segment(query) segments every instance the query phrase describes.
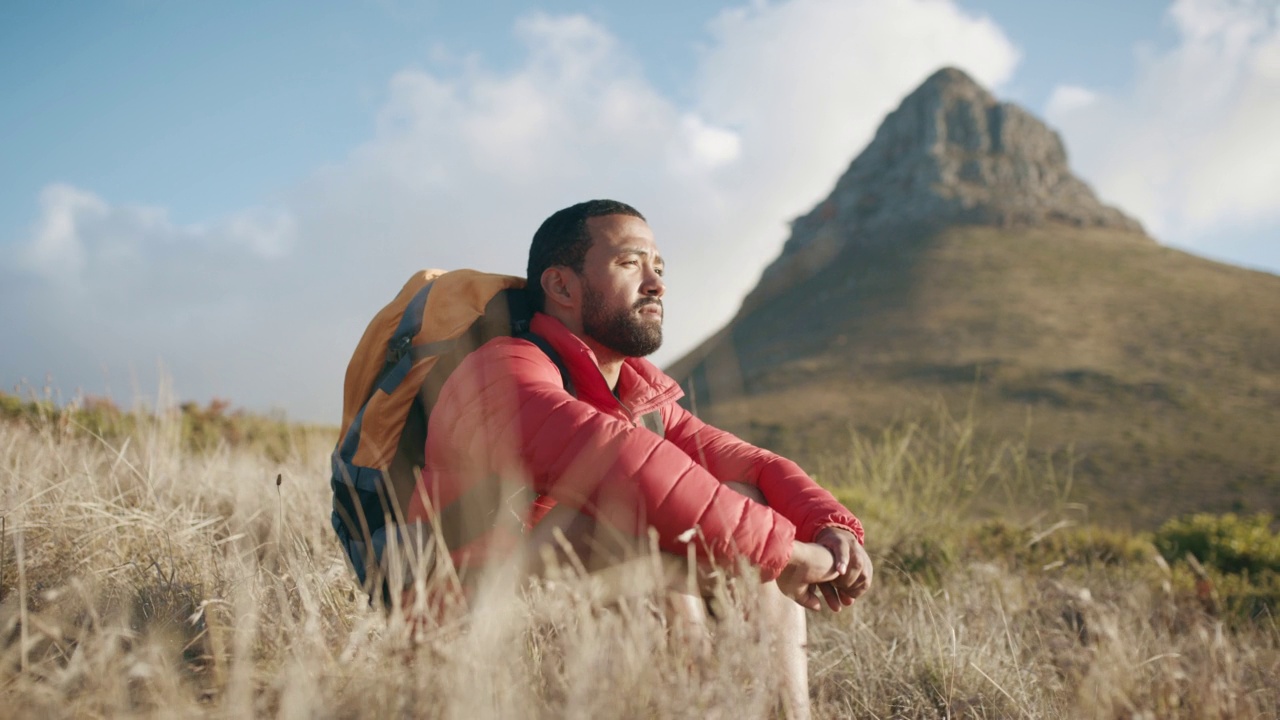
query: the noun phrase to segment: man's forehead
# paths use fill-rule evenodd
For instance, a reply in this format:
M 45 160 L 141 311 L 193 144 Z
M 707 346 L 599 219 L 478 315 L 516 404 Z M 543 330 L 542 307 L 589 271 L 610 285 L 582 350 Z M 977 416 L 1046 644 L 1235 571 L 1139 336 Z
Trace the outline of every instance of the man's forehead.
M 592 241 L 592 248 L 610 255 L 625 253 L 637 253 L 659 255 L 656 241 L 651 229 L 643 219 L 627 215 L 608 215 L 589 218 L 587 222 Z

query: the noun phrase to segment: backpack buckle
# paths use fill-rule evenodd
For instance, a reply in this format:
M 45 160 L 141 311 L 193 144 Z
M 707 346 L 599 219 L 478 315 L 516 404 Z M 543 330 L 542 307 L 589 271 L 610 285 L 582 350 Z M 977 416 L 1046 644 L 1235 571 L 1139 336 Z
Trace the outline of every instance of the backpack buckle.
M 412 337 L 408 336 L 398 338 L 393 338 L 389 345 L 386 358 L 387 364 L 393 365 L 399 362 L 411 350 Z

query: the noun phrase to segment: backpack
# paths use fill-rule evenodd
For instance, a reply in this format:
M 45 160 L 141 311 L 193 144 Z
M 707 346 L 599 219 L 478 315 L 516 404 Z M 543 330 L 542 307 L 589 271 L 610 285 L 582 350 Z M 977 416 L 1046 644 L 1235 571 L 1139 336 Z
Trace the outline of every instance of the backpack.
M 411 276 L 394 299 L 374 316 L 356 347 L 345 373 L 342 425 L 332 458 L 333 526 L 357 576 L 367 590 L 379 583 L 378 570 L 388 543 L 397 541 L 424 459 L 427 418 L 446 379 L 468 353 L 494 337 L 526 334 L 532 314 L 521 278 L 463 270 L 454 271 L 424 270 Z
M 411 276 L 394 299 L 372 318 L 353 354 L 345 375 L 342 425 L 332 459 L 333 527 L 358 579 L 373 601 L 376 587 L 389 602 L 389 548 L 412 548 L 423 553 L 434 533 L 448 547 L 461 547 L 487 529 L 483 518 L 475 515 L 493 510 L 493 495 L 498 487 L 481 483 L 435 515 L 435 529 L 423 523 L 406 524 L 405 514 L 423 468 L 428 418 L 446 380 L 468 354 L 495 337 L 512 336 L 529 340 L 546 353 L 559 369 L 566 391 L 575 394 L 566 366 L 549 342 L 529 331 L 533 313 L 523 278 L 464 270 L 423 270 Z M 665 433 L 658 411 L 642 416 L 643 425 L 661 435 Z M 408 573 L 403 561 L 412 550 L 398 550 L 403 581 Z

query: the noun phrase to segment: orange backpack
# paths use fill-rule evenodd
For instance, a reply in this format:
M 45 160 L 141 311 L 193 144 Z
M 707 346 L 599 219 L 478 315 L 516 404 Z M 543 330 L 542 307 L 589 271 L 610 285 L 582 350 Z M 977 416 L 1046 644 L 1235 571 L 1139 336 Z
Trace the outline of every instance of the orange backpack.
M 338 442 L 332 457 L 333 526 L 361 583 L 371 592 L 384 581 L 383 554 L 389 543 L 404 542 L 399 533 L 424 462 L 427 419 L 445 381 L 466 355 L 494 337 L 519 335 L 536 343 L 557 365 L 571 393 L 567 370 L 549 343 L 528 331 L 532 313 L 522 278 L 464 270 L 451 271 L 425 270 L 412 275 L 396 297 L 373 318 L 356 348 L 346 371 L 342 423 Z M 443 526 L 448 524 L 447 507 L 438 522 Z

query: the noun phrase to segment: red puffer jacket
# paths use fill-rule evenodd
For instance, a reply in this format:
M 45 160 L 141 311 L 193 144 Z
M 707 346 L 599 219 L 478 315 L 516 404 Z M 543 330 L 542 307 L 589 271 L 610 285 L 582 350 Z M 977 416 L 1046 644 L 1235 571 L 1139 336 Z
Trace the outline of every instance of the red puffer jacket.
M 543 351 L 528 340 L 497 338 L 469 355 L 447 380 L 430 418 L 423 478 L 409 509 L 409 520 L 429 520 L 428 507 L 446 508 L 474 483 L 485 477 L 521 478 L 540 496 L 532 507 L 521 510 L 526 527 L 535 524 L 555 502 L 566 502 L 616 529 L 639 536 L 654 527 L 661 549 L 684 555 L 687 542 L 695 542 L 699 557 L 728 565 L 742 558 L 759 567 L 765 580 L 776 578 L 790 558 L 792 539 L 810 541 L 823 526 L 840 526 L 864 537 L 858 520 L 792 462 L 703 423 L 676 403 L 683 393 L 678 384 L 644 359 L 627 359 L 622 368 L 615 397 L 606 384 L 591 350 L 557 319 L 537 313 L 530 329 L 547 340 L 564 360 L 577 396 L 566 392 L 559 370 Z M 502 537 L 500 528 L 451 551 L 459 565 L 480 564 L 512 549 L 519 537 Z M 769 505 L 759 504 L 723 485 L 730 480 L 758 486 Z M 659 409 L 665 428 L 665 439 L 636 423 L 643 414 Z

